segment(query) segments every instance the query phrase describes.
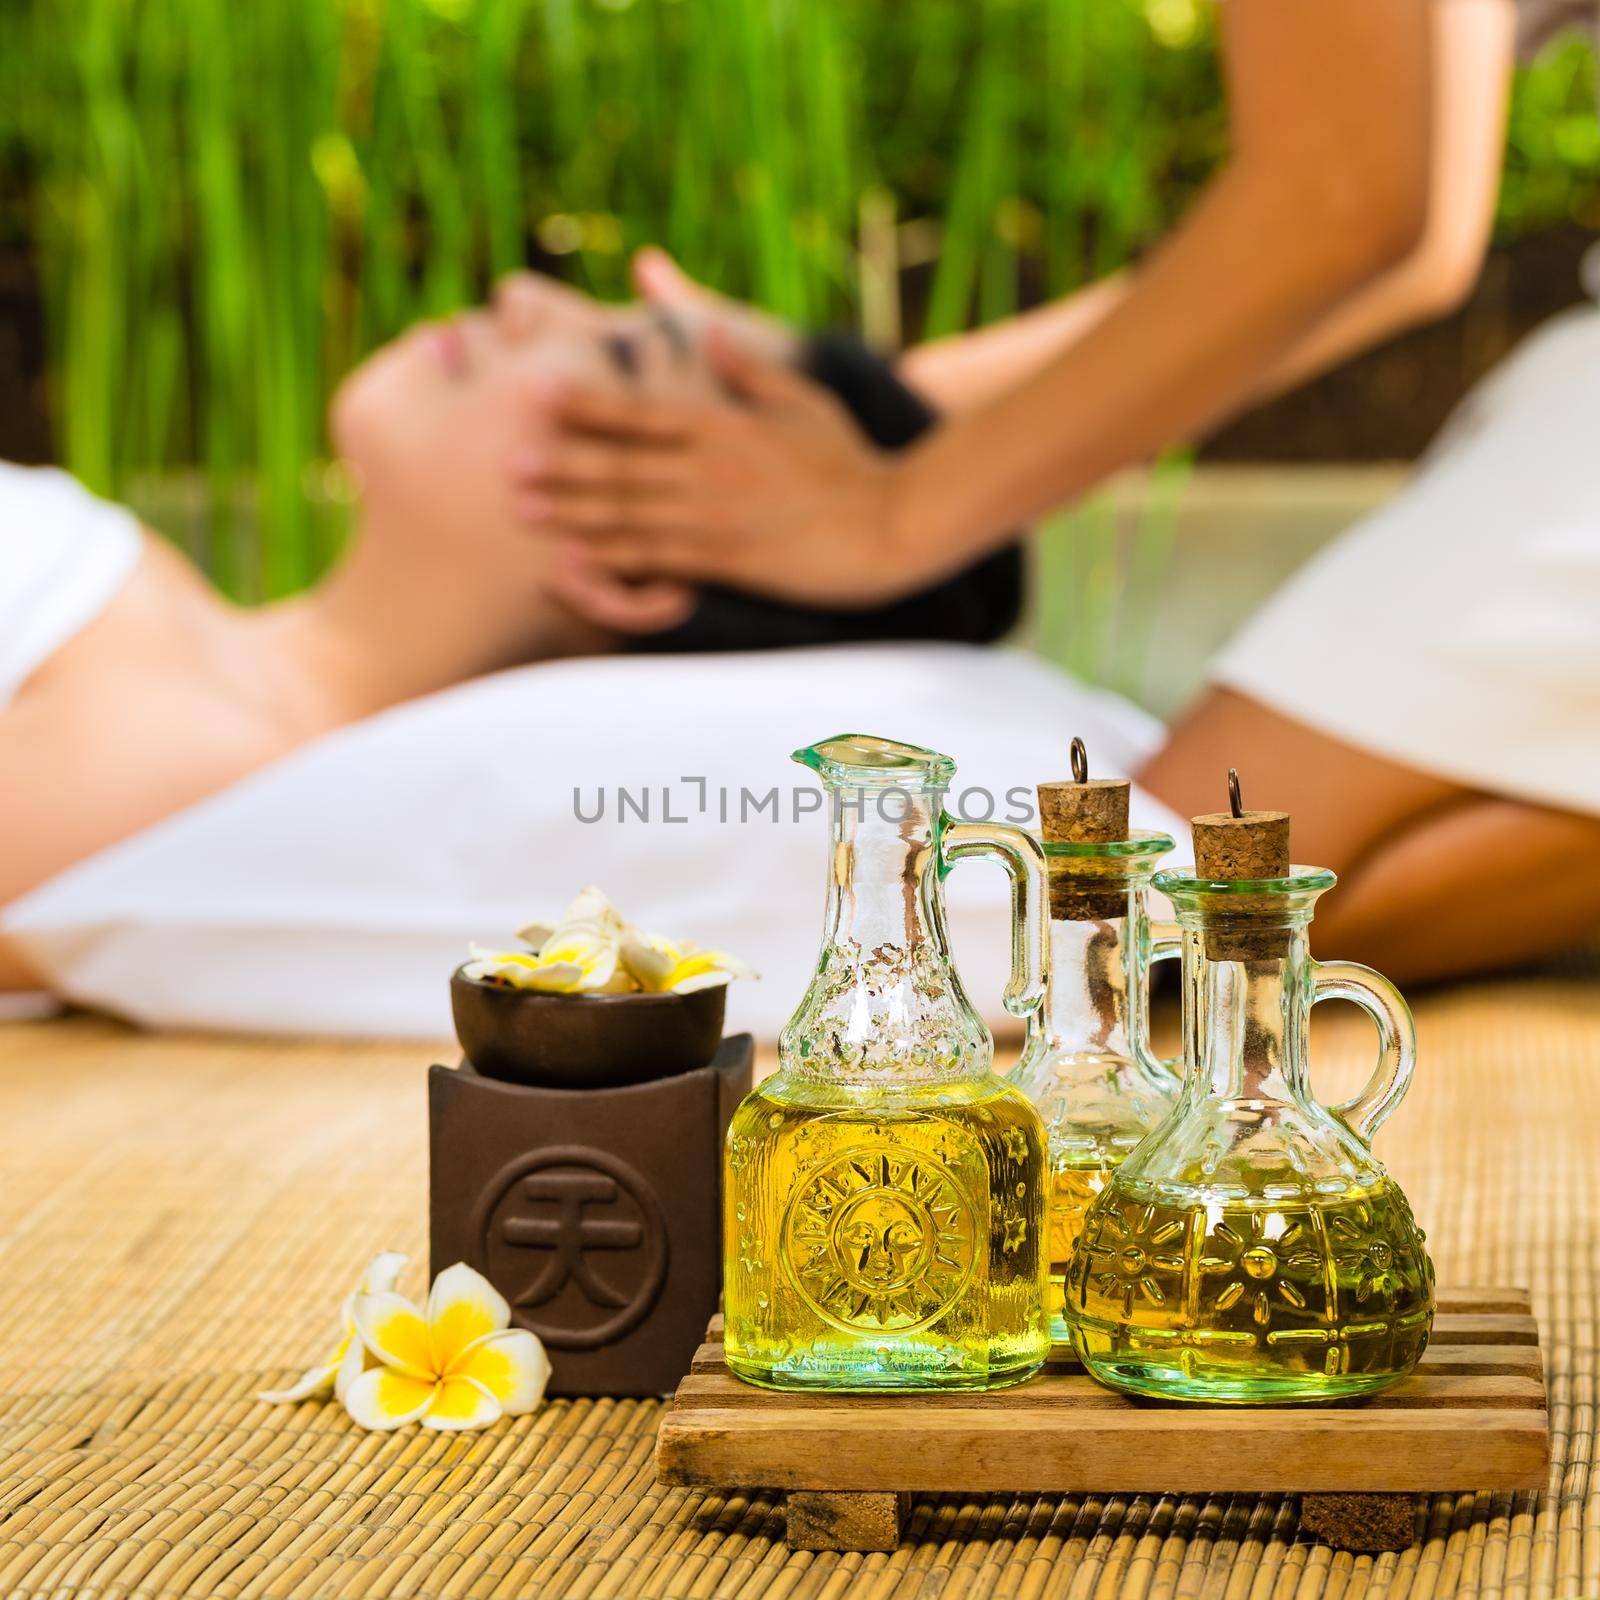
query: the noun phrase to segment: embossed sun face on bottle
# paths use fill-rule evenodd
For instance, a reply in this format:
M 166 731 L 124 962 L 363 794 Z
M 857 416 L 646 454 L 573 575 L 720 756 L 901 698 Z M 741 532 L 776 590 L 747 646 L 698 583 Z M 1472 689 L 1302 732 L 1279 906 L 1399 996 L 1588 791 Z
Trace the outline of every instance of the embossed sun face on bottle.
M 780 1260 L 795 1289 L 817 1314 L 845 1331 L 880 1330 L 904 1331 L 928 1325 L 954 1302 L 970 1277 L 975 1257 L 976 1229 L 972 1205 L 954 1172 L 924 1154 L 890 1145 L 867 1143 L 846 1150 L 803 1175 L 780 1229 Z
M 897 1109 L 877 1095 L 870 1112 L 792 1099 L 779 1085 L 746 1100 L 729 1131 L 726 1179 L 726 1352 L 730 1369 L 751 1381 L 779 1386 L 869 1390 L 917 1387 L 990 1388 L 1033 1371 L 1047 1346 L 1041 1295 L 1046 1239 L 1042 1132 L 1027 1102 L 998 1079 L 951 1086 L 935 1104 Z

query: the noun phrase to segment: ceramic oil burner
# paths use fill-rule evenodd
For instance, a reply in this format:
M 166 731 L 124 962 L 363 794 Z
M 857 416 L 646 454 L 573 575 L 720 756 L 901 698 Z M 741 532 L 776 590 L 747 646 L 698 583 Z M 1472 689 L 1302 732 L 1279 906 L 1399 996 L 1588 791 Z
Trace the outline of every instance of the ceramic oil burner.
M 722 988 L 670 995 L 560 996 L 502 989 L 458 973 L 451 986 L 464 1060 L 430 1070 L 431 1266 L 434 1273 L 461 1259 L 483 1273 L 510 1302 L 514 1324 L 538 1334 L 553 1361 L 550 1395 L 648 1396 L 669 1392 L 686 1372 L 720 1299 L 721 1146 L 732 1112 L 751 1087 L 751 1036 L 721 1037 Z

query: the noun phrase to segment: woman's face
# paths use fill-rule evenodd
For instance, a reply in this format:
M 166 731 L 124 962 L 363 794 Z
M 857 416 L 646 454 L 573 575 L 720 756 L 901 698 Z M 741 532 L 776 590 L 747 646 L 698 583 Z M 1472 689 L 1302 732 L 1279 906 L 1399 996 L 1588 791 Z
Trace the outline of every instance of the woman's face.
M 628 388 L 689 398 L 711 396 L 716 389 L 703 360 L 672 327 L 635 308 L 608 308 L 544 277 L 522 273 L 499 284 L 490 306 L 415 327 L 368 359 L 347 378 L 333 401 L 331 424 L 335 446 L 355 475 L 365 508 L 389 529 L 409 530 L 419 537 L 527 538 L 512 512 L 511 465 L 517 454 L 536 448 L 548 425 L 542 402 L 551 387 L 569 381 L 605 391 Z

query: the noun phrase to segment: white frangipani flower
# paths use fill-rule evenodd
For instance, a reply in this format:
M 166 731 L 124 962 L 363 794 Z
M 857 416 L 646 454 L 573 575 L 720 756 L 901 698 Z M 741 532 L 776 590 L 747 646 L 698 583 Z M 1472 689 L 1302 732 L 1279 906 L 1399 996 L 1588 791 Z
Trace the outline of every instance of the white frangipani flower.
M 529 922 L 518 933 L 532 948 L 525 952 L 498 952 L 471 946 L 471 959 L 463 969 L 465 976 L 517 988 L 560 994 L 683 993 L 725 984 L 735 977 L 757 977 L 749 967 L 724 951 L 702 949 L 692 942 L 675 942 L 660 935 L 641 932 L 628 923 L 600 890 L 590 885 L 576 896 L 557 923 Z
M 542 1343 L 528 1330 L 510 1329 L 510 1306 L 483 1276 L 462 1262 L 440 1272 L 433 1284 L 425 1314 L 410 1301 L 391 1290 L 357 1297 L 353 1315 L 362 1340 L 378 1363 L 353 1379 L 343 1397 L 347 1412 L 361 1427 L 389 1431 L 419 1420 L 424 1428 L 447 1431 L 482 1428 L 508 1415 L 531 1413 L 542 1400 L 552 1370 Z
M 601 890 L 591 885 L 579 891 L 555 924 L 532 921 L 517 930 L 517 936 L 536 951 L 541 951 L 554 934 L 574 928 L 590 929 L 604 936 L 620 937 L 630 926 Z
M 621 960 L 642 989 L 649 992 L 673 992 L 684 993 L 728 983 L 733 978 L 753 978 L 757 976 L 751 968 L 726 952 L 702 949 L 692 942 L 674 942 L 660 935 L 639 933 L 631 931 L 622 941 Z
M 512 987 L 555 992 L 571 991 L 582 976 L 582 969 L 576 963 L 542 963 L 537 956 L 522 952 L 495 952 L 472 944 L 470 948 L 473 957 L 462 969 L 465 976 L 475 980 L 495 980 Z

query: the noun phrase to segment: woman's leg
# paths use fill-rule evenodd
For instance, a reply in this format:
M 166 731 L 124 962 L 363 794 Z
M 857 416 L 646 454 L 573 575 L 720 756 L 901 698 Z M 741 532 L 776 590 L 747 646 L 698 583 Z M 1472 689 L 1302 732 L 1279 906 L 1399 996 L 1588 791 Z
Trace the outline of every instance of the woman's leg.
M 1568 949 L 1600 930 L 1600 820 L 1491 796 L 1469 794 L 1379 845 L 1346 878 L 1318 922 L 1323 948 L 1336 955 L 1348 951 L 1384 972 L 1414 983 L 1518 966 Z
M 1312 934 L 1320 950 L 1369 962 L 1400 982 L 1428 981 L 1534 960 L 1569 945 L 1600 926 L 1600 820 L 1471 791 L 1343 743 L 1230 690 L 1210 690 L 1177 724 L 1169 741 L 1139 776 L 1145 787 L 1184 816 L 1226 808 L 1226 767 L 1238 769 L 1246 805 L 1291 812 L 1295 859 L 1333 868 L 1345 881 L 1319 912 Z

